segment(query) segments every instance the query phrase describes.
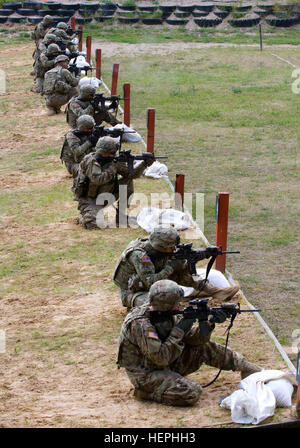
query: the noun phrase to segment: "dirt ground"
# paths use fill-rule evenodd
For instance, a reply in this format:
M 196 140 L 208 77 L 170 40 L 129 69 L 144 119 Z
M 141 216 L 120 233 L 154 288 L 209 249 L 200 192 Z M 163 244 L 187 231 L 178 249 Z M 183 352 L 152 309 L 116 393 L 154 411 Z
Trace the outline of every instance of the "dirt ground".
M 121 307 L 117 289 L 111 283 L 111 273 L 121 248 L 142 232 L 126 230 L 117 234 L 110 229 L 107 233 L 87 232 L 76 225 L 77 212 L 70 193 L 66 196 L 59 189 L 60 196 L 55 202 L 49 194 L 57 187 L 69 191 L 71 181 L 59 161 L 59 147 L 67 128 L 63 116 L 49 118 L 45 115 L 43 99 L 29 91 L 32 81 L 30 76 L 32 45 L 7 46 L 1 53 L 0 64 L 6 71 L 8 78 L 8 94 L 1 98 L 1 121 L 0 138 L 1 172 L 0 181 L 3 203 L 0 232 L 2 251 L 1 260 L 8 268 L 4 272 L 0 300 L 0 329 L 6 330 L 6 353 L 0 353 L 0 427 L 177 427 L 201 427 L 215 425 L 231 425 L 230 413 L 219 406 L 217 401 L 235 390 L 239 381 L 239 373 L 224 372 L 214 385 L 204 390 L 202 398 L 194 408 L 168 408 L 158 404 L 138 401 L 133 398 L 133 389 L 123 369 L 118 370 L 115 363 L 119 330 L 126 313 Z M 238 317 L 230 339 L 230 347 L 241 352 L 250 360 L 267 368 L 288 370 L 286 365 L 254 316 L 246 313 Z M 213 369 L 204 367 L 190 377 L 202 384 L 209 382 L 217 372 Z M 290 417 L 291 409 L 277 409 L 275 416 L 267 421 L 277 421 Z M 219 325 L 213 340 L 224 342 L 225 325 Z M 19 203 L 12 202 L 23 196 L 22 220 L 19 219 Z M 35 207 L 41 215 L 46 214 L 45 222 L 33 215 Z M 137 184 L 137 192 L 145 185 L 144 181 Z M 63 252 L 69 248 L 75 251 L 79 248 L 82 252 Z M 113 250 L 110 260 L 106 258 L 108 251 Z M 47 148 L 54 148 L 54 152 L 47 154 Z M 62 209 L 68 210 L 68 215 L 62 214 Z M 105 45 L 105 51 L 109 51 L 109 45 Z

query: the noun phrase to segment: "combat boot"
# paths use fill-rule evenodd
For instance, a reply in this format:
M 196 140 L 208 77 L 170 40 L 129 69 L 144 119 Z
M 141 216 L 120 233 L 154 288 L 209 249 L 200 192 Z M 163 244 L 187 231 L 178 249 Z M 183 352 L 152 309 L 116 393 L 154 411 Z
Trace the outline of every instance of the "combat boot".
M 240 371 L 241 375 L 241 379 L 243 379 L 254 373 L 258 372 L 262 370 L 262 368 L 254 364 L 247 361 L 244 356 L 235 352 L 234 355 L 233 360 L 234 366 L 233 371 Z
M 201 291 L 199 295 L 200 297 L 202 296 L 211 297 L 220 303 L 227 300 L 231 298 L 239 291 L 240 287 L 238 283 L 232 286 L 225 288 L 220 288 L 212 285 L 211 283 L 207 282 L 204 287 Z
M 56 114 L 55 109 L 51 108 L 52 107 L 47 107 L 47 114 L 48 116 L 52 116 Z
M 151 393 L 149 393 L 141 389 L 135 389 L 134 392 L 134 397 L 140 400 L 153 400 L 153 394 Z
M 240 371 L 241 373 L 241 379 L 243 379 L 254 373 L 259 372 L 263 369 L 262 368 L 256 365 L 245 360 Z

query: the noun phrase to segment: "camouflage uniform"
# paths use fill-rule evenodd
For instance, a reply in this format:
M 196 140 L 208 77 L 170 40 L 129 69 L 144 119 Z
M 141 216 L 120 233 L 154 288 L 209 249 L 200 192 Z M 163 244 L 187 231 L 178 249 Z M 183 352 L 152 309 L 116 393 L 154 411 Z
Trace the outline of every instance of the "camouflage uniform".
M 91 116 L 95 119 L 96 125 L 100 125 L 104 121 L 111 124 L 113 127 L 117 124 L 121 123 L 115 116 L 106 109 L 102 110 L 100 105 L 96 110 L 92 104 L 96 89 L 90 85 L 84 85 L 80 87 L 79 95 L 71 99 L 68 104 L 66 110 L 66 116 L 67 122 L 71 128 L 75 127 L 76 123 L 76 119 L 83 114 L 87 114 Z
M 78 47 L 74 44 L 72 42 L 74 36 L 71 36 L 67 34 L 65 30 L 69 29 L 67 24 L 63 22 L 59 22 L 56 26 L 50 29 L 49 29 L 48 33 L 50 33 L 55 34 L 58 38 L 62 40 L 63 44 L 72 52 L 76 52 Z
M 179 236 L 176 230 L 171 227 L 169 228 L 158 227 L 151 233 L 149 238 L 145 239 L 138 239 L 131 241 L 122 254 L 116 265 L 113 277 L 114 282 L 120 289 L 120 293 L 122 304 L 129 309 L 135 306 L 139 306 L 146 302 L 148 298 L 148 293 L 150 286 L 158 280 L 167 279 L 173 280 L 184 286 L 189 286 L 198 289 L 203 285 L 203 280 L 195 279 L 189 272 L 186 260 L 177 260 L 171 259 L 167 253 L 160 252 L 166 247 L 175 247 L 179 240 Z M 208 281 L 198 295 L 202 297 L 212 297 L 223 300 L 233 296 L 239 290 L 238 286 L 221 289 L 213 286 Z M 211 257 L 203 250 L 203 259 Z
M 150 305 L 157 311 L 167 311 L 166 302 L 169 302 L 169 310 L 171 310 L 178 300 L 179 290 L 177 283 L 162 279 L 150 287 L 150 303 L 133 309 L 125 318 L 121 331 L 119 340 L 118 367 L 124 367 L 129 378 L 135 389 L 134 395 L 138 398 L 150 400 L 168 405 L 181 406 L 187 406 L 195 404 L 201 396 L 202 389 L 199 384 L 185 376 L 198 370 L 203 363 L 213 367 L 236 371 L 241 371 L 243 377 L 260 370 L 258 366 L 247 362 L 243 356 L 227 347 L 225 358 L 225 347 L 219 344 L 210 341 L 211 333 L 214 328 L 214 324 L 209 324 L 209 332 L 206 336 L 202 335 L 199 326 L 193 326 L 193 320 L 186 326 L 187 319 L 181 319 L 177 316 L 168 315 L 163 322 L 153 324 L 150 319 Z M 162 294 L 163 309 L 158 305 L 154 306 L 155 296 Z
M 60 113 L 60 107 L 65 104 L 69 101 L 71 97 L 76 95 L 78 91 L 77 86 L 79 82 L 79 79 L 75 77 L 66 69 L 59 65 L 59 62 L 63 61 L 68 60 L 67 56 L 59 55 L 55 60 L 56 64 L 54 68 L 48 71 L 45 76 L 44 85 L 44 90 L 46 102 L 46 106 L 51 113 Z
M 55 67 L 55 59 L 59 54 L 59 49 L 58 45 L 54 44 L 50 44 L 47 49 L 47 53 L 42 51 L 34 66 L 36 76 L 35 77 L 35 85 L 32 91 L 39 93 L 43 93 L 43 85 L 44 81 L 45 73 Z
M 133 193 L 133 179 L 137 177 L 141 176 L 148 163 L 143 162 L 129 175 L 127 166 L 123 163 L 117 163 L 110 161 L 107 156 L 107 164 L 98 163 L 97 157 L 104 153 L 116 154 L 117 148 L 117 141 L 110 137 L 101 137 L 96 144 L 96 152 L 86 155 L 80 163 L 78 175 L 74 182 L 72 190 L 75 194 L 74 200 L 78 200 L 78 209 L 82 215 L 78 222 L 85 228 L 90 229 L 99 228 L 97 221 L 97 216 L 100 211 L 108 205 L 100 205 L 96 204 L 98 195 L 104 193 L 109 193 L 113 195 L 116 201 L 119 199 L 119 185 L 127 185 L 128 189 L 127 191 L 128 195 Z M 88 187 L 81 189 L 80 185 L 88 185 Z M 117 178 L 120 174 L 120 179 Z M 80 190 L 80 193 L 75 192 Z
M 67 169 L 70 174 L 75 178 L 78 173 L 80 163 L 86 155 L 94 151 L 95 151 L 95 144 L 91 140 L 91 134 L 84 133 L 83 132 L 81 136 L 81 128 L 90 127 L 92 128 L 95 124 L 94 119 L 88 115 L 82 115 L 77 121 L 77 129 L 69 131 L 66 135 L 61 152 L 60 159 L 64 162 Z
M 39 41 L 44 38 L 49 29 L 49 28 L 53 22 L 53 18 L 49 15 L 46 15 L 43 19 L 35 28 L 31 35 L 32 41 L 33 39 L 37 45 Z

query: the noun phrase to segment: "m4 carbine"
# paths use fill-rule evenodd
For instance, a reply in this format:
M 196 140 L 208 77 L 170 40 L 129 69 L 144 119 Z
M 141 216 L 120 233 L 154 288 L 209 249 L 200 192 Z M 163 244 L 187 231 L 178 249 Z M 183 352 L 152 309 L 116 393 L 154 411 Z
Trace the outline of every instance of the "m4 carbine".
M 116 162 L 126 163 L 128 167 L 129 174 L 133 174 L 134 165 L 134 161 L 137 160 L 146 161 L 160 159 L 165 159 L 169 157 L 165 156 L 156 156 L 152 153 L 144 153 L 141 155 L 133 155 L 131 154 L 131 150 L 127 150 L 123 151 L 119 151 L 119 155 L 112 159 Z
M 181 310 L 160 311 L 154 310 L 150 311 L 150 319 L 152 324 L 165 321 L 171 315 L 181 315 L 187 319 L 198 319 L 202 334 L 207 334 L 211 331 L 208 326 L 208 322 L 215 322 L 215 317 L 217 318 L 219 312 L 222 311 L 231 321 L 227 331 L 229 331 L 237 314 L 248 312 L 260 312 L 261 309 L 240 309 L 240 303 L 224 303 L 219 307 L 209 307 L 208 304 L 209 299 L 193 299 L 189 301 L 189 305 Z
M 171 257 L 178 259 L 187 260 L 188 268 L 191 275 L 197 275 L 196 267 L 196 263 L 201 260 L 212 257 L 214 260 L 218 255 L 231 254 L 237 254 L 241 251 L 222 251 L 220 247 L 214 246 L 210 246 L 202 250 L 198 250 L 192 249 L 193 243 L 187 244 L 178 244 L 176 252 L 170 253 Z
M 122 98 L 118 95 L 113 95 L 109 97 L 104 97 L 104 93 L 96 93 L 92 102 L 94 109 L 98 108 L 100 103 L 100 106 L 101 110 L 106 110 L 105 103 L 107 101 L 111 101 L 111 103 L 108 107 L 108 109 L 117 109 L 120 100 L 124 100 L 127 98 Z

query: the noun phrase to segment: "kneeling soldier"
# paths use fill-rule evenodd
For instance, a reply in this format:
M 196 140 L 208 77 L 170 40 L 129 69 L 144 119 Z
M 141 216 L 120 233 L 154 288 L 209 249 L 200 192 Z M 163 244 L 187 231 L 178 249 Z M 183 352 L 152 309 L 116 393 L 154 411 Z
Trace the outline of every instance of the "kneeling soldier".
M 182 297 L 182 290 L 175 282 L 168 280 L 161 280 L 152 285 L 149 292 L 149 303 L 133 309 L 125 318 L 119 337 L 118 366 L 125 368 L 129 379 L 135 388 L 134 394 L 136 398 L 153 401 L 167 405 L 180 406 L 188 406 L 196 404 L 202 394 L 202 388 L 198 383 L 185 377 L 191 373 L 197 371 L 203 363 L 213 367 L 240 372 L 242 378 L 261 370 L 261 368 L 249 362 L 240 354 L 227 347 L 226 354 L 224 346 L 210 341 L 211 334 L 216 324 L 225 322 L 226 314 L 220 310 L 207 322 L 208 330 L 204 335 L 199 325 L 193 325 L 195 319 L 182 318 L 172 315 L 170 311 L 179 309 L 180 302 Z M 163 312 L 163 316 L 160 320 L 153 319 L 151 315 L 152 311 Z

